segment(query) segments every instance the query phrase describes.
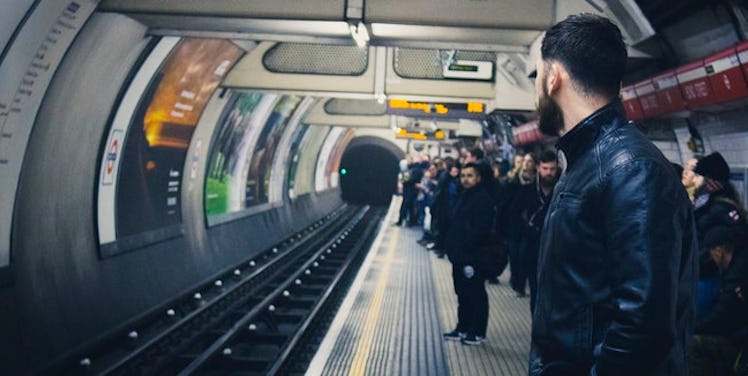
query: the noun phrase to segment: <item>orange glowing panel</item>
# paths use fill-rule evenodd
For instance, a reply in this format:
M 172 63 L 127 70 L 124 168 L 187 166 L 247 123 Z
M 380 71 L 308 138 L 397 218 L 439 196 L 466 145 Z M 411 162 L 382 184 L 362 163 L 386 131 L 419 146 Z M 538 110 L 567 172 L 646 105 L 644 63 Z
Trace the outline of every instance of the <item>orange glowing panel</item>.
M 145 115 L 143 125 L 149 147 L 161 147 L 181 149 L 187 149 L 190 139 L 205 106 L 227 71 L 242 54 L 242 50 L 229 41 L 213 39 L 185 39 L 175 49 L 164 64 L 161 79 Z

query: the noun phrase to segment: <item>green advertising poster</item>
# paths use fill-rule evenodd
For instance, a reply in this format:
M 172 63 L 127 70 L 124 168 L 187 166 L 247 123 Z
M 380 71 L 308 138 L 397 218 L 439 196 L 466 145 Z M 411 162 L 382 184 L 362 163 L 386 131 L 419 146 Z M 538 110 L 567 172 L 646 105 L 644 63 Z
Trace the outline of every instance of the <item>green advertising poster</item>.
M 252 114 L 264 96 L 260 93 L 241 93 L 235 96 L 233 105 L 227 106 L 224 115 L 219 123 L 210 156 L 206 175 L 205 202 L 207 216 L 229 213 L 228 197 L 230 185 L 233 179 L 238 179 L 235 173 L 237 164 L 246 156 L 243 152 L 242 142 L 255 124 L 251 124 Z

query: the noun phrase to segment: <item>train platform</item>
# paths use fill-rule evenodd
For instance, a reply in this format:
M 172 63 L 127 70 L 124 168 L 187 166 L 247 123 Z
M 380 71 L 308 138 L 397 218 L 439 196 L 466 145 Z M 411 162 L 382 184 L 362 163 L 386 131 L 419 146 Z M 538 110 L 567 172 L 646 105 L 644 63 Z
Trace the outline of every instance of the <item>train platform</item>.
M 447 259 L 440 259 L 416 242 L 421 236 L 421 229 L 392 226 L 399 208 L 400 200 L 394 199 L 368 255 L 307 371 L 307 375 L 385 375 L 406 374 L 429 375 L 526 375 L 530 338 L 530 311 L 528 298 L 518 298 L 508 284 L 508 271 L 501 276 L 499 285 L 487 284 L 490 310 L 487 338 L 480 346 L 467 346 L 455 341 L 443 341 L 441 333 L 453 330 L 456 323 L 456 309 L 457 301 L 452 284 L 451 265 Z

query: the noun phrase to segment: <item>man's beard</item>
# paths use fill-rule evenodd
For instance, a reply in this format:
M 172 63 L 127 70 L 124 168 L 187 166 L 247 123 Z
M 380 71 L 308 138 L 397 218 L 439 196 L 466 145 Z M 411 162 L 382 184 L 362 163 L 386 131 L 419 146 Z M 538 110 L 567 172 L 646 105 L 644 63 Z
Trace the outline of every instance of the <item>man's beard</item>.
M 540 184 L 543 187 L 547 188 L 551 188 L 555 185 L 556 181 L 556 176 L 554 175 L 550 175 L 546 176 L 539 176 Z
M 553 98 L 549 96 L 546 86 L 543 84 L 543 95 L 538 100 L 537 110 L 539 117 L 539 128 L 542 133 L 549 136 L 559 136 L 561 131 L 563 130 L 563 114 L 560 108 Z

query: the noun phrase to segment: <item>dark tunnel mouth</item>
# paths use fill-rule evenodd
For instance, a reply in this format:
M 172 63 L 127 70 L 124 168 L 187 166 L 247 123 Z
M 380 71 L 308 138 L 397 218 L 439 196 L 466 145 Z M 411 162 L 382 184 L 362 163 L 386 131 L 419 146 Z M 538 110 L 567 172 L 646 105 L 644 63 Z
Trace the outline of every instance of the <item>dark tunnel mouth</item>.
M 391 200 L 392 195 L 396 193 L 397 187 L 398 164 L 400 159 L 394 152 L 385 146 L 368 143 L 359 143 L 348 147 L 341 158 L 340 171 L 340 182 L 343 200 L 353 204 L 367 204 L 379 206 L 387 206 Z

